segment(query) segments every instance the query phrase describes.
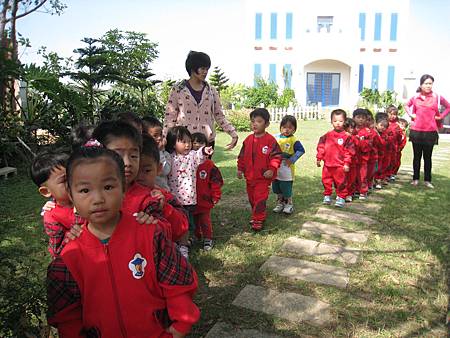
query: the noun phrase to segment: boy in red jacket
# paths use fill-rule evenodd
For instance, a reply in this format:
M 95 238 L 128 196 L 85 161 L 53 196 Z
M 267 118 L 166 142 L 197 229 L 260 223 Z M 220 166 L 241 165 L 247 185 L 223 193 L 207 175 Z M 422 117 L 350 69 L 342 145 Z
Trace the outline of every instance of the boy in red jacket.
M 398 122 L 398 108 L 392 105 L 387 108 L 387 112 L 389 121 L 388 133 L 391 141 L 392 141 L 392 146 L 390 149 L 390 163 L 389 170 L 387 173 L 387 178 L 391 181 L 395 181 L 396 168 L 399 155 L 397 155 L 401 152 L 402 146 L 402 139 L 403 133 L 401 128 Z
M 211 216 L 211 209 L 217 204 L 221 197 L 221 188 L 223 185 L 223 179 L 220 170 L 217 168 L 212 160 L 208 159 L 198 166 L 196 175 L 197 203 L 194 211 L 195 229 L 195 235 L 197 239 L 203 238 L 203 247 L 205 251 L 211 250 L 213 246 Z M 208 146 L 206 136 L 202 133 L 192 133 L 192 149 L 197 150 L 203 147 Z
M 357 160 L 357 154 L 355 153 L 350 164 L 350 169 L 347 175 L 347 197 L 345 198 L 346 202 L 353 202 L 353 195 L 356 191 L 357 173 L 357 169 L 358 165 Z M 356 127 L 355 121 L 351 118 L 346 118 L 344 125 L 344 129 L 347 135 L 350 136 L 356 148 L 358 144 L 358 138 L 354 135 L 354 131 Z
M 358 159 L 357 178 L 357 184 L 356 191 L 359 192 L 359 200 L 366 200 L 367 197 L 368 187 L 367 175 L 368 171 L 368 162 L 370 158 L 370 154 L 372 149 L 372 141 L 370 137 L 370 132 L 366 125 L 369 112 L 367 109 L 361 108 L 357 108 L 353 113 L 353 119 L 355 120 L 356 126 L 354 134 L 358 140 L 358 145 L 356 151 Z
M 245 176 L 248 198 L 252 208 L 252 213 L 251 222 L 253 230 L 258 231 L 262 229 L 263 223 L 266 217 L 266 203 L 269 193 L 269 188 L 272 182 L 277 177 L 277 170 L 281 163 L 281 150 L 275 138 L 266 132 L 266 128 L 269 126 L 270 114 L 265 108 L 257 108 L 250 113 L 251 125 L 253 132 L 244 141 L 238 157 L 237 166 L 238 164 L 237 176 L 240 180 Z
M 408 121 L 402 118 L 401 117 L 398 121 L 401 131 L 401 138 L 402 136 L 396 158 L 394 169 L 394 175 L 397 175 L 397 173 L 401 164 L 402 151 L 404 148 L 406 144 L 407 140 L 406 134 L 406 130 L 408 126 Z
M 350 165 L 355 154 L 355 148 L 350 136 L 344 131 L 344 123 L 346 119 L 346 112 L 341 109 L 336 109 L 331 112 L 331 122 L 334 129 L 321 137 L 317 146 L 317 166 L 320 167 L 323 160 L 324 164 L 322 174 L 322 181 L 324 188 L 324 195 L 323 204 L 331 204 L 331 198 L 333 183 L 337 194 L 335 207 L 343 207 L 345 204 L 345 199 L 347 195 L 347 174 L 350 170 Z
M 389 124 L 387 114 L 383 113 L 377 113 L 375 117 L 375 128 L 378 136 L 374 138 L 374 146 L 377 150 L 378 157 L 376 165 L 375 176 L 374 174 L 375 184 L 375 189 L 382 189 L 382 181 L 385 175 L 386 161 L 386 149 L 387 135 L 386 130 Z

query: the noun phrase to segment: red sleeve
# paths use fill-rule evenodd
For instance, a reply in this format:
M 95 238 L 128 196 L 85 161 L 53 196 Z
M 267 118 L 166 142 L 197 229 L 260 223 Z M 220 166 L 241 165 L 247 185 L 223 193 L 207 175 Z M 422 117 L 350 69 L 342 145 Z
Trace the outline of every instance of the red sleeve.
M 272 141 L 271 150 L 269 154 L 269 169 L 273 171 L 274 175 L 273 176 L 275 179 L 277 171 L 281 164 L 282 160 L 281 153 L 282 155 L 281 149 L 278 143 L 275 138 L 272 137 Z
M 187 216 L 184 209 L 178 202 L 174 196 L 169 192 L 161 189 L 161 191 L 165 197 L 165 204 L 163 210 L 162 216 L 171 224 L 172 232 L 172 238 L 177 240 L 184 234 L 188 231 L 189 225 Z
M 344 165 L 350 166 L 352 162 L 353 157 L 355 156 L 356 152 L 355 146 L 352 140 L 352 137 L 349 136 L 345 141 L 344 148 Z
M 44 213 L 43 219 L 44 229 L 49 238 L 48 249 L 52 257 L 59 255 L 65 243 L 64 242 L 65 234 L 68 229 L 54 217 L 53 209 L 52 211 L 48 211 Z
M 440 105 L 444 106 L 445 108 L 445 109 L 440 115 L 440 116 L 442 119 L 449 114 L 450 110 L 450 104 L 446 99 L 441 96 L 440 97 Z
M 358 132 L 358 133 L 357 137 L 359 141 L 358 142 L 358 150 L 363 153 L 367 153 L 371 151 L 369 136 L 369 134 L 363 129 Z
M 317 153 L 316 157 L 318 161 L 323 160 L 324 158 L 325 149 L 325 145 L 327 137 L 327 134 L 326 134 L 322 136 L 321 136 L 318 143 L 317 148 Z
M 244 141 L 241 148 L 240 152 L 238 156 L 237 163 L 238 171 L 244 172 L 245 164 L 245 141 Z
M 57 327 L 58 331 L 60 337 L 81 337 L 85 335 L 82 332 L 83 327 L 82 320 L 82 308 L 80 291 L 76 282 L 72 275 L 63 261 L 61 257 L 57 257 L 49 266 L 47 272 L 47 285 L 48 321 L 50 325 Z
M 215 204 L 220 200 L 221 196 L 221 188 L 224 184 L 222 176 L 220 170 L 214 165 L 213 165 L 210 171 L 209 179 L 210 177 L 211 197 L 214 204 Z
M 165 237 L 161 229 L 158 226 L 155 231 L 154 240 L 154 259 L 157 272 L 157 278 L 166 301 L 169 318 L 174 328 L 179 332 L 186 333 L 190 331 L 192 325 L 198 321 L 200 316 L 200 311 L 197 306 L 193 303 L 192 298 L 198 286 L 197 275 L 189 263 L 180 253 L 176 248 L 174 243 L 168 240 Z

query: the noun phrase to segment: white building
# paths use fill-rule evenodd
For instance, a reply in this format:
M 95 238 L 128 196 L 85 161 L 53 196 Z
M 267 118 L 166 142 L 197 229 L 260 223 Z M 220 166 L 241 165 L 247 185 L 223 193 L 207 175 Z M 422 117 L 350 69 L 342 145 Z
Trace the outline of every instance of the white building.
M 297 100 L 302 104 L 322 102 L 322 106 L 336 106 L 351 108 L 357 103 L 359 92 L 365 87 L 381 90 L 395 90 L 401 97 L 411 96 L 417 85 L 417 79 L 407 80 L 409 71 L 403 63 L 408 26 L 409 0 L 318 0 L 310 2 L 295 0 L 247 0 L 246 7 L 248 31 L 251 36 L 248 40 L 250 44 L 247 65 L 249 79 L 254 79 L 259 76 L 276 82 L 280 88 L 289 87 L 295 90 Z

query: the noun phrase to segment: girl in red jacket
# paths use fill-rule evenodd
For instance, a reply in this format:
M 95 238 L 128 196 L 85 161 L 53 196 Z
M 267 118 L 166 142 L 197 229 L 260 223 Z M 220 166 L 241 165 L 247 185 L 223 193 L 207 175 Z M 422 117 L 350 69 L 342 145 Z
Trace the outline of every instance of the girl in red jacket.
M 198 166 L 196 174 L 197 203 L 193 214 L 195 223 L 195 235 L 197 239 L 203 238 L 203 247 L 205 251 L 211 250 L 213 246 L 211 216 L 211 209 L 217 204 L 221 197 L 221 188 L 223 185 L 223 179 L 220 170 L 217 168 L 212 160 L 208 159 Z M 206 137 L 203 133 L 192 133 L 192 149 L 197 150 L 208 145 Z
M 48 283 L 49 323 L 57 327 L 60 337 L 184 337 L 191 327 L 199 318 L 199 310 L 192 301 L 192 296 L 197 287 L 197 278 L 193 269 L 175 248 L 174 244 L 167 239 L 159 226 L 138 224 L 134 218 L 120 211 L 125 191 L 125 171 L 123 161 L 115 152 L 99 147 L 82 147 L 71 155 L 67 165 L 67 181 L 69 193 L 77 210 L 87 221 L 86 229 L 81 233 L 80 237 L 68 243 L 61 253 L 49 266 L 47 275 Z

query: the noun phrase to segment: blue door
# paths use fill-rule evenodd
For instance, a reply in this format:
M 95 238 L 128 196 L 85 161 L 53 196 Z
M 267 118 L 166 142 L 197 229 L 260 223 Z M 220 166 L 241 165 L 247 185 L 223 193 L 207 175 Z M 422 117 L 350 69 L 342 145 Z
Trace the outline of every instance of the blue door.
M 311 73 L 307 72 L 307 104 L 316 104 L 321 101 L 322 106 L 335 106 L 339 105 L 340 81 L 340 73 Z

